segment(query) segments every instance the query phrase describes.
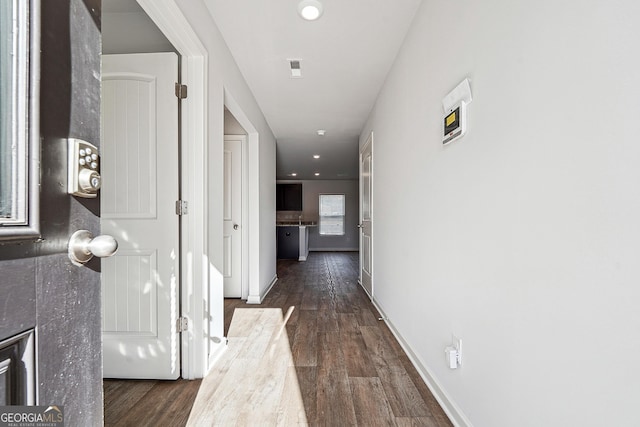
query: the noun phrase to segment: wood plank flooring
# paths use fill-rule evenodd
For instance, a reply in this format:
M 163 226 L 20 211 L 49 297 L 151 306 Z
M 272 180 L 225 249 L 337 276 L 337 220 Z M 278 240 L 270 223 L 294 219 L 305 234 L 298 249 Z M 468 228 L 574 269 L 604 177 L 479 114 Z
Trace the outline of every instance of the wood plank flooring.
M 385 323 L 378 320 L 379 315 L 358 283 L 358 253 L 324 253 L 312 252 L 306 262 L 278 260 L 278 281 L 261 306 L 249 305 L 239 300 L 225 300 L 225 333 L 229 327 L 233 311 L 237 308 L 280 308 L 285 315 L 294 306 L 286 325 L 286 329 L 299 389 L 305 411 L 306 423 L 311 426 L 419 426 L 440 427 L 452 425 L 428 389 Z
M 278 262 L 278 281 L 262 305 L 248 305 L 240 300 L 225 300 L 225 334 L 227 336 L 235 308 L 261 309 L 278 307 L 285 317 L 291 311 L 284 330 L 292 365 L 286 367 L 281 389 L 269 389 L 283 397 L 289 394 L 295 397 L 280 417 L 262 419 L 261 425 L 360 426 L 416 426 L 443 427 L 451 424 L 384 322 L 378 321 L 379 314 L 357 282 L 358 272 L 358 253 L 322 253 L 312 252 L 306 262 L 282 260 Z M 200 381 L 125 381 L 105 380 L 105 426 L 182 426 L 186 424 Z M 261 390 L 254 390 L 254 401 L 248 396 L 234 404 L 246 404 L 245 408 L 235 412 L 235 421 L 229 425 L 250 426 L 251 413 L 260 402 L 272 410 L 280 401 Z M 261 382 L 269 383 L 268 368 L 248 364 L 234 375 L 259 373 Z M 194 425 L 213 425 L 222 414 L 211 413 L 206 424 L 194 422 Z M 253 343 L 268 350 L 270 340 Z M 223 378 L 228 375 L 228 367 L 216 366 L 224 372 Z M 303 413 L 296 412 L 298 398 Z M 232 357 L 231 346 L 224 357 Z
M 105 410 L 104 421 L 104 426 L 125 427 L 134 426 L 138 427 L 149 426 L 185 426 L 202 380 L 189 381 L 180 379 L 175 381 L 145 380 L 118 380 L 104 379 L 103 383 L 104 391 L 104 406 Z
M 302 399 L 285 325 L 285 315 L 280 308 L 266 308 L 254 309 L 240 308 L 235 310 L 228 335 L 228 345 L 226 351 L 203 382 L 191 412 L 187 426 L 286 426 L 307 425 L 305 408 Z

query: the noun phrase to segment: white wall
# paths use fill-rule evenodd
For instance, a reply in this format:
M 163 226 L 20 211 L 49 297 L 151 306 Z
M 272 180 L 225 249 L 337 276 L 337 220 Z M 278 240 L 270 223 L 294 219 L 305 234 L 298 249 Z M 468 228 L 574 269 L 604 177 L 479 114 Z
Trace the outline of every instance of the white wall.
M 246 130 L 242 126 L 236 119 L 231 112 L 229 112 L 225 107 L 224 114 L 224 131 L 225 135 L 247 135 Z
M 430 0 L 423 3 L 360 138 L 362 144 L 370 131 L 374 131 L 374 298 L 441 390 L 458 422 L 481 426 L 640 426 L 640 364 L 640 284 L 640 142 L 639 27 L 640 3 L 633 1 L 460 1 Z M 467 136 L 446 147 L 441 146 L 442 98 L 465 77 L 470 77 L 474 100 L 469 107 L 469 128 Z M 464 339 L 463 368 L 450 371 L 445 365 L 443 348 L 450 343 L 452 332 Z M 399 218 L 411 227 L 399 232 Z
M 175 49 L 146 13 L 142 12 L 102 13 L 102 33 L 103 37 L 102 54 L 108 54 L 146 53 L 165 52 L 175 52 Z
M 231 96 L 258 133 L 257 159 L 250 159 L 250 164 L 255 160 L 259 181 L 256 185 L 259 192 L 259 216 L 256 227 L 251 229 L 251 238 L 259 247 L 259 256 L 248 261 L 254 266 L 258 266 L 257 282 L 249 285 L 260 288 L 256 293 L 265 291 L 276 275 L 276 245 L 273 227 L 275 220 L 275 139 L 264 117 L 222 37 L 202 0 L 182 0 L 178 2 L 181 9 L 209 53 L 208 105 L 209 123 L 208 165 L 209 169 L 208 182 L 209 206 L 208 229 L 208 245 L 212 270 L 210 295 L 212 323 L 211 335 L 221 337 L 223 332 L 223 284 L 221 272 L 224 257 L 223 244 L 223 213 L 222 209 L 223 191 L 224 108 L 225 92 Z

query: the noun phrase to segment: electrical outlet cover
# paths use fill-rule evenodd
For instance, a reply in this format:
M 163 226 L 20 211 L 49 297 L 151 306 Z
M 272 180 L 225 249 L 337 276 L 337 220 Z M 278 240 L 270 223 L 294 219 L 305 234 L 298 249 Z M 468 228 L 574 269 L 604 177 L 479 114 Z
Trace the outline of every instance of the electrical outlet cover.
M 462 365 L 462 339 L 454 335 L 452 335 L 452 346 L 457 349 L 458 359 L 458 365 Z

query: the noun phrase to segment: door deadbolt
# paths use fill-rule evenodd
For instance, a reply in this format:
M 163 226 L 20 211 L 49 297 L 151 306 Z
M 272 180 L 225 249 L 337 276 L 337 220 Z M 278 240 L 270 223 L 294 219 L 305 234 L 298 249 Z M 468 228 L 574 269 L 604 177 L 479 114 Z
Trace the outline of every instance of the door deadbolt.
M 74 138 L 68 138 L 68 193 L 77 196 L 87 198 L 93 198 L 97 197 L 97 193 L 101 186 L 100 165 L 100 157 L 97 147 L 85 141 Z
M 80 190 L 89 193 L 95 193 L 99 189 L 101 185 L 101 178 L 99 172 L 83 169 L 79 174 L 78 182 L 79 184 Z

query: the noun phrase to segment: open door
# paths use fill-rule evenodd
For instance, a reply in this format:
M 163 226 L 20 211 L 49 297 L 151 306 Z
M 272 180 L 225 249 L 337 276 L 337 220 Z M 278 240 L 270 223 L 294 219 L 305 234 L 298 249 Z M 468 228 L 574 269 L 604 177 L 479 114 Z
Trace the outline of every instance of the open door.
M 0 1 L 0 100 L 1 108 L 0 175 L 4 176 L 10 166 L 11 187 L 3 179 L 0 205 L 26 208 L 1 214 L 0 275 L 0 381 L 0 405 L 5 413 L 15 405 L 46 405 L 64 406 L 64 424 L 70 426 L 102 425 L 103 420 L 100 330 L 100 260 L 95 258 L 83 266 L 73 265 L 67 254 L 68 241 L 74 232 L 83 229 L 95 235 L 100 234 L 98 198 L 82 198 L 67 194 L 67 138 L 83 139 L 100 149 L 100 3 L 79 0 L 41 1 Z M 14 226 L 26 229 L 12 234 L 7 232 L 7 220 L 14 218 Z M 20 217 L 21 212 L 27 213 L 28 221 Z
M 103 55 L 102 101 L 103 143 L 102 230 L 118 239 L 120 246 L 117 255 L 102 264 L 104 378 L 130 378 L 175 379 L 180 376 L 180 338 L 178 329 L 180 273 L 179 218 L 176 209 L 179 193 L 178 99 L 175 94 L 175 85 L 178 80 L 178 56 L 173 53 Z
M 372 153 L 373 133 L 371 133 L 362 149 L 360 156 L 360 222 L 359 226 L 360 230 L 360 283 L 369 295 L 373 298 L 372 271 L 372 258 L 373 253 L 372 246 Z

